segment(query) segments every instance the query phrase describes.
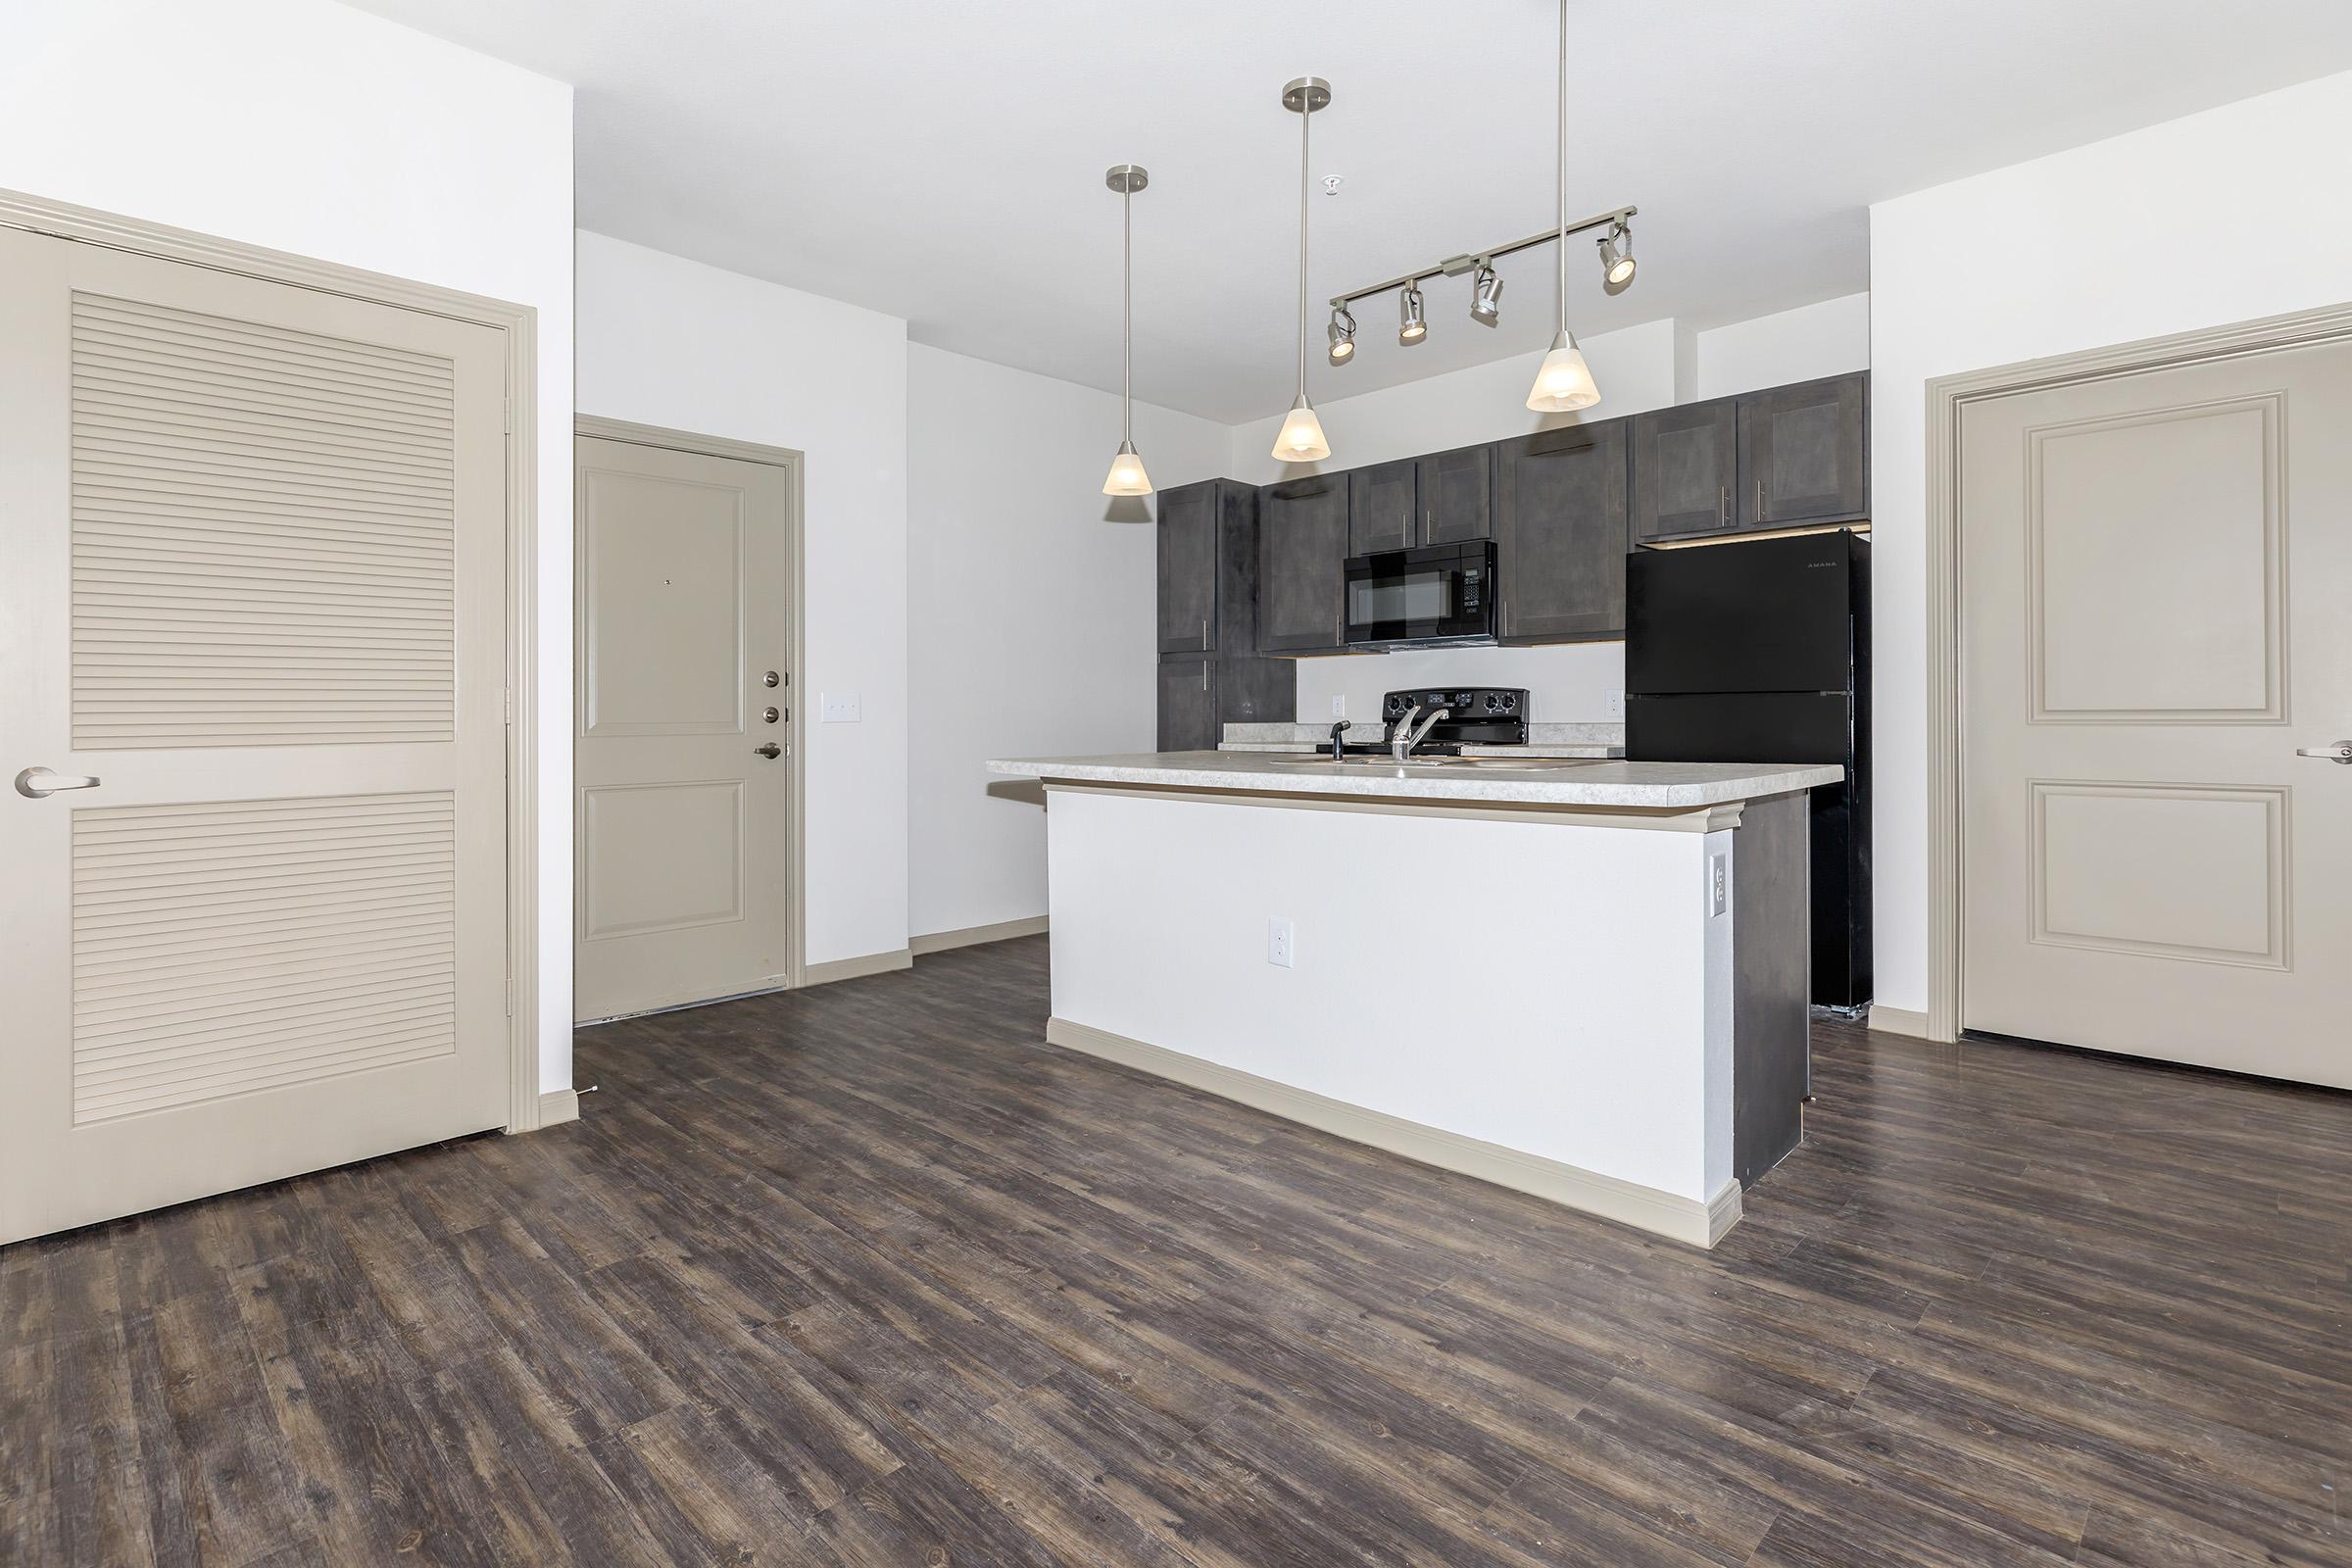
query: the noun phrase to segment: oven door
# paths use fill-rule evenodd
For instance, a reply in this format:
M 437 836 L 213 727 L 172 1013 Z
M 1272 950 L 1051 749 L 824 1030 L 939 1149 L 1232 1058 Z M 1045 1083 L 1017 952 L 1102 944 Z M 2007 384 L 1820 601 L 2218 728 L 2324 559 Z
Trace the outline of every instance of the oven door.
M 1348 559 L 1345 570 L 1346 641 L 1349 647 L 1380 648 L 1494 642 L 1496 596 L 1494 590 L 1494 546 L 1490 540 L 1377 553 Z

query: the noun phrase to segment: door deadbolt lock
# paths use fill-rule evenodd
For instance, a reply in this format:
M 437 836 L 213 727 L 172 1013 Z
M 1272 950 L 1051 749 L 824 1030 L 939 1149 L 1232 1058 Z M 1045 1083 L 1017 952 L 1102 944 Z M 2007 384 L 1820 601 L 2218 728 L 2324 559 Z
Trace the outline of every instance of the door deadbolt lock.
M 767 670 L 761 678 L 761 683 L 764 687 L 773 688 L 779 685 L 780 681 L 779 671 Z
M 778 723 L 782 715 L 780 710 L 772 705 L 764 709 L 762 712 L 762 718 L 764 722 L 771 724 Z

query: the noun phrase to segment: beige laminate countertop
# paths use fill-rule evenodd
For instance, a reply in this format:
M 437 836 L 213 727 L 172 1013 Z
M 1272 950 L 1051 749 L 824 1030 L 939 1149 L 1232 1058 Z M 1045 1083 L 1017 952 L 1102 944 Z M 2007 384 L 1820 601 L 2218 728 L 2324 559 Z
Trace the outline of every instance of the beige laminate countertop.
M 1236 793 L 1276 793 L 1600 808 L 1697 808 L 1837 783 L 1844 774 L 1838 765 L 1661 762 L 1589 759 L 1546 766 L 1466 765 L 1436 761 L 1398 766 L 1385 759 L 1350 759 L 1344 767 L 1298 755 L 1209 752 L 992 760 L 991 773 L 1047 780 Z

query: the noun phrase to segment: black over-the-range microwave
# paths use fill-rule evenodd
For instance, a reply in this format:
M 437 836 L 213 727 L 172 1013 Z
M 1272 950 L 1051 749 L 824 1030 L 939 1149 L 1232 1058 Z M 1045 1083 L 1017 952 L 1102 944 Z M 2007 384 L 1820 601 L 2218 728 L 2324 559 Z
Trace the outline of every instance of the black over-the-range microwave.
M 1348 559 L 1345 567 L 1345 642 L 1351 647 L 1376 649 L 1491 644 L 1496 641 L 1497 595 L 1494 582 L 1494 545 L 1490 539 L 1373 553 Z

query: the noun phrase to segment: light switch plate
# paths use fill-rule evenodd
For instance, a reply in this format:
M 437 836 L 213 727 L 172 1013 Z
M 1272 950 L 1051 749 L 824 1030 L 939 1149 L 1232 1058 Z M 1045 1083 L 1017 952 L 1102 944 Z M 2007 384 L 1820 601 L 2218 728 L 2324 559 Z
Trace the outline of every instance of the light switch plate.
M 827 723 L 853 723 L 861 721 L 860 697 L 857 692 L 839 693 L 826 692 L 820 696 L 820 721 Z
M 1278 918 L 1269 919 L 1267 930 L 1267 961 L 1271 964 L 1287 968 L 1293 967 L 1294 934 L 1293 923 L 1289 918 Z

